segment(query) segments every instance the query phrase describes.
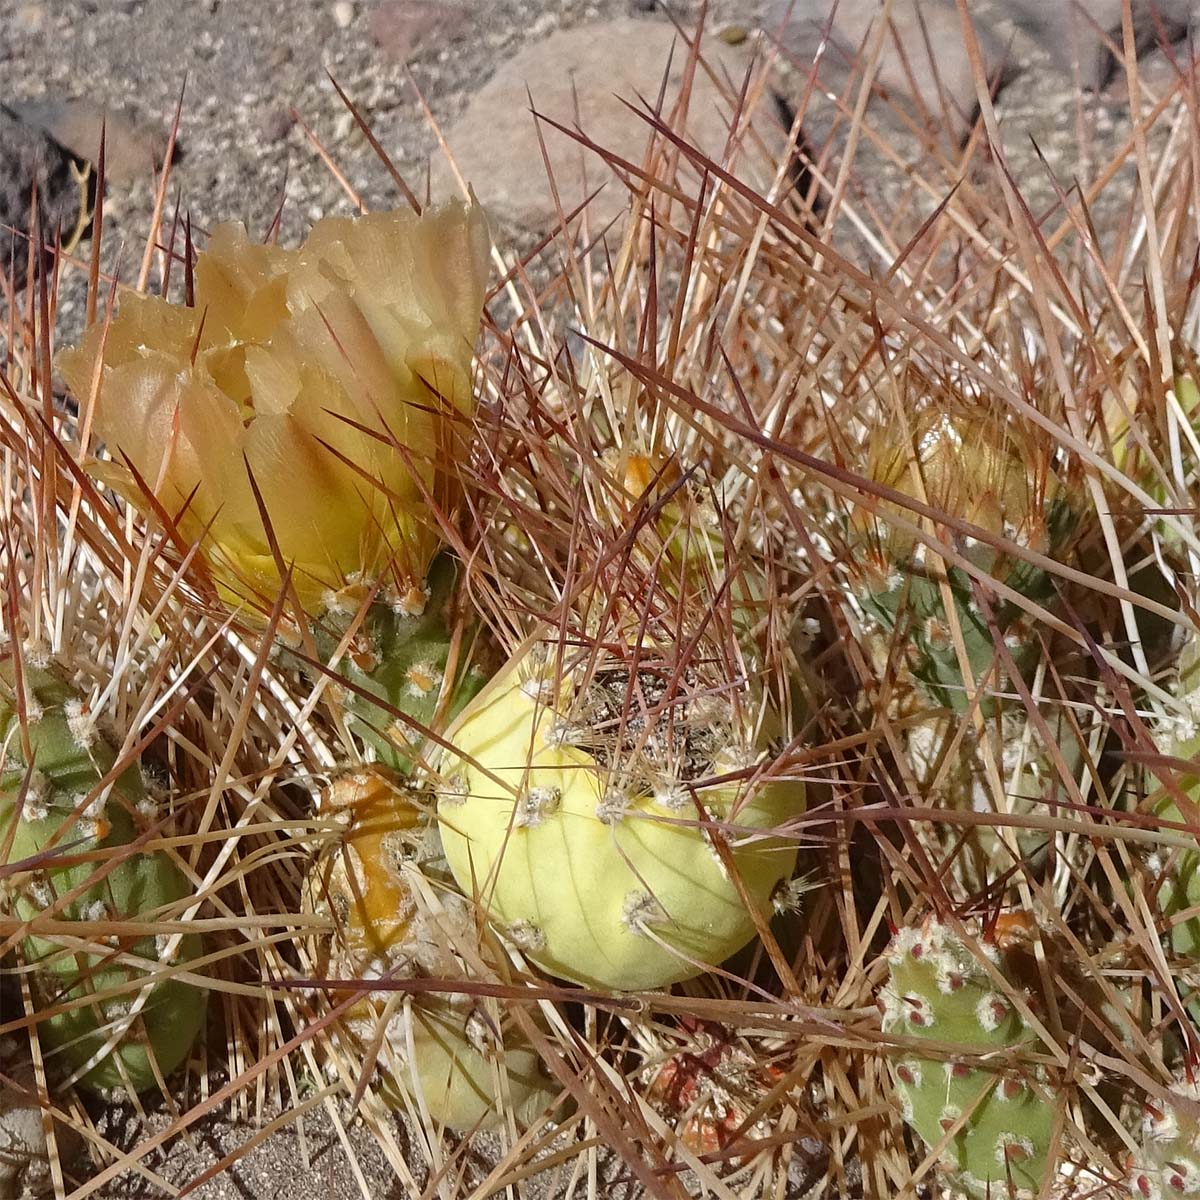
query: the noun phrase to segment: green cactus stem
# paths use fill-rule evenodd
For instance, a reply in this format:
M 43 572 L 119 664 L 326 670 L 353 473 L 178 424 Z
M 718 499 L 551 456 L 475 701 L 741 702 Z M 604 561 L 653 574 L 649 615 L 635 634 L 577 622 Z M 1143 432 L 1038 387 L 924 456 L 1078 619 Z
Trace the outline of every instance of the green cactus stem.
M 969 947 L 946 925 L 932 917 L 919 926 L 898 930 L 886 953 L 890 977 L 880 996 L 884 1032 L 952 1047 L 961 1057 L 930 1058 L 906 1049 L 892 1064 L 893 1078 L 906 1123 L 931 1147 L 944 1146 L 942 1160 L 959 1186 L 978 1197 L 1037 1194 L 1047 1174 L 1056 1112 L 1050 1088 L 1038 1069 L 1020 1067 L 1014 1060 L 1022 1050 L 1037 1049 L 1037 1040 L 1007 992 L 1000 990 Z M 993 942 L 981 939 L 982 950 L 1005 978 L 1005 955 Z
M 1146 1104 L 1143 1113 L 1141 1150 L 1134 1156 L 1127 1183 L 1134 1200 L 1163 1200 L 1200 1194 L 1200 1119 L 1196 1116 L 1200 1108 L 1200 1085 L 1192 1078 L 1181 1076 L 1172 1083 L 1169 1100 L 1155 1097 Z
M 191 892 L 185 877 L 165 852 L 122 852 L 137 836 L 146 796 L 137 766 L 128 767 L 109 788 L 100 786 L 116 764 L 115 749 L 87 717 L 82 698 L 56 670 L 24 666 L 25 728 L 20 726 L 13 661 L 0 662 L 0 846 L 8 845 L 6 863 L 17 868 L 5 881 L 7 904 L 18 919 L 33 920 L 51 907 L 60 921 L 147 921 L 173 909 Z M 79 1084 L 101 1092 L 120 1087 L 142 1092 L 184 1062 L 205 1022 L 206 992 L 169 975 L 150 981 L 150 976 L 202 954 L 198 935 L 129 937 L 117 933 L 89 939 L 107 945 L 106 951 L 69 949 L 51 935 L 31 935 L 22 942 L 25 961 L 35 968 L 32 982 L 39 1009 L 61 1009 L 40 1020 L 37 1032 L 51 1063 L 78 1075 Z M 22 862 L 50 852 L 34 866 L 21 870 Z
M 425 591 L 390 603 L 373 602 L 337 670 L 352 686 L 343 693 L 349 728 L 383 764 L 404 773 L 410 770 L 423 740 L 419 730 L 394 714 L 398 711 L 418 726 L 429 729 L 449 722 L 481 687 L 487 678 L 481 666 L 470 661 L 471 638 L 462 639 L 467 661 L 459 665 L 454 679 L 446 680 L 453 644 L 456 567 L 449 555 L 441 555 L 431 567 Z M 333 609 L 317 625 L 316 647 L 323 661 L 330 661 L 355 613 Z
M 918 519 L 900 504 L 887 502 L 857 509 L 850 520 L 850 538 L 858 553 L 852 586 L 883 658 L 892 634 L 903 635 L 906 655 L 900 665 L 933 704 L 960 712 L 968 707 L 974 690 L 995 670 L 995 632 L 1004 638 L 1022 675 L 1036 660 L 1036 642 L 1024 633 L 1025 616 L 1018 603 L 996 596 L 981 607 L 973 577 L 963 568 L 937 560 L 920 539 L 888 522 L 889 514 Z M 916 417 L 911 442 L 897 442 L 890 431 L 881 432 L 872 444 L 867 473 L 874 480 L 996 536 L 1051 556 L 1061 551 L 1077 521 L 1068 492 L 1052 471 L 1046 449 L 1033 437 L 998 419 L 930 409 Z M 1025 598 L 1042 603 L 1052 594 L 1052 582 L 1044 570 L 996 549 L 988 542 L 948 530 L 947 542 L 979 569 Z M 969 671 L 965 677 L 954 629 L 960 633 Z M 999 690 L 994 672 L 989 691 Z

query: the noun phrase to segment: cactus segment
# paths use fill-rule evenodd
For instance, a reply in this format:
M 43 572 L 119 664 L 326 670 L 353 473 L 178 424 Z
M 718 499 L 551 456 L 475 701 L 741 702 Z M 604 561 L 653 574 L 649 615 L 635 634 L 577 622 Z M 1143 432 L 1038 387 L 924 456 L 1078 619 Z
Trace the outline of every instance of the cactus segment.
M 1200 960 L 1200 917 L 1194 914 L 1200 903 L 1200 839 L 1188 847 L 1165 849 L 1156 854 L 1155 873 L 1161 872 L 1161 883 L 1157 891 L 1159 912 L 1167 922 L 1170 945 L 1179 956 L 1192 961 Z M 1164 755 L 1181 763 L 1195 763 L 1200 753 L 1200 643 L 1194 637 L 1183 648 L 1178 661 L 1178 678 L 1174 690 L 1185 706 L 1186 715 L 1174 717 L 1160 727 L 1156 740 Z M 1191 770 L 1166 769 L 1160 780 L 1165 792 L 1153 807 L 1155 816 L 1163 820 L 1192 826 L 1194 832 L 1200 824 L 1196 806 L 1200 799 L 1200 765 Z
M 341 835 L 317 858 L 306 882 L 303 907 L 329 923 L 332 933 L 314 940 L 313 955 L 318 971 L 329 978 L 351 979 L 427 977 L 452 980 L 467 979 L 467 971 L 412 890 L 410 872 L 421 872 L 429 847 L 429 821 L 408 792 L 377 770 L 352 772 L 337 779 L 327 795 L 327 806 L 343 826 Z M 390 992 L 368 993 L 348 1011 L 341 1035 L 355 1047 L 379 1047 L 379 1093 L 388 1105 L 399 1110 L 422 1104 L 437 1123 L 458 1131 L 497 1124 L 508 1106 L 521 1126 L 530 1123 L 544 1111 L 555 1091 L 537 1054 L 502 1016 L 477 1011 L 468 993 L 418 994 L 407 1000 Z M 476 938 L 469 914 L 461 899 L 446 897 L 449 916 Z
M 120 854 L 136 838 L 136 810 L 145 793 L 136 765 L 126 770 L 106 792 L 99 784 L 117 762 L 113 748 L 98 731 L 82 737 L 78 719 L 80 697 L 53 671 L 25 668 L 27 727 L 33 770 L 25 760 L 11 661 L 0 666 L 0 840 L 9 846 L 6 862 L 13 865 L 49 851 L 56 852 L 35 867 L 8 877 L 8 904 L 19 919 L 32 921 L 69 892 L 73 897 L 55 909 L 55 919 L 63 921 L 154 921 L 177 906 L 192 891 L 181 871 L 165 852 Z M 55 936 L 29 935 L 22 944 L 26 962 L 37 968 L 31 979 L 40 1009 L 61 1009 L 40 1020 L 37 1033 L 51 1061 L 80 1074 L 78 1083 L 98 1092 L 123 1087 L 139 1092 L 155 1086 L 185 1060 L 205 1022 L 206 994 L 201 988 L 173 977 L 149 978 L 173 962 L 185 962 L 203 953 L 199 935 L 129 937 L 90 933 L 87 940 L 106 947 L 104 951 L 68 949 Z
M 1038 1194 L 1046 1175 L 1055 1122 L 1055 1108 L 1048 1085 L 1036 1068 L 1022 1068 L 1013 1062 L 1015 1051 L 1037 1048 L 1037 1041 L 1008 994 L 1000 990 L 963 941 L 947 926 L 931 917 L 922 926 L 901 929 L 885 952 L 891 976 L 881 996 L 883 1032 L 932 1042 L 984 1062 L 928 1058 L 908 1049 L 892 1064 L 892 1073 L 905 1120 L 931 1148 L 945 1143 L 942 1159 L 960 1185 L 974 1196 L 1008 1196 L 1010 1187 L 1019 1196 Z M 982 947 L 1006 979 L 1004 956 L 994 944 L 983 940 Z
M 1143 1113 L 1141 1150 L 1134 1157 L 1128 1179 L 1128 1186 L 1134 1200 L 1169 1200 L 1173 1197 L 1200 1195 L 1200 1084 L 1181 1075 L 1170 1087 L 1170 1099 L 1164 1100 L 1156 1097 L 1146 1105 Z
M 981 734 L 961 728 L 961 718 L 950 715 L 930 716 L 903 729 L 904 745 L 920 795 L 926 804 L 947 811 L 947 819 L 929 823 L 928 841 L 940 857 L 952 856 L 948 871 L 962 895 L 980 895 L 1005 875 L 1020 876 L 1022 869 L 1040 870 L 1054 836 L 1043 829 L 1018 823 L 966 825 L 951 814 L 976 812 L 1027 817 L 1052 813 L 1054 796 L 1062 796 L 1058 762 L 1041 740 L 1041 730 L 1021 704 L 1014 704 L 988 716 Z M 1063 708 L 1057 706 L 1041 714 L 1066 770 L 1075 777 L 1085 761 L 1080 737 Z M 998 798 L 985 767 L 985 746 L 999 775 L 1003 795 Z
M 483 685 L 486 676 L 476 664 L 459 668 L 457 678 L 446 681 L 453 639 L 448 618 L 453 601 L 456 566 L 445 554 L 436 559 L 429 573 L 427 593 L 411 604 L 412 612 L 379 602 L 372 605 L 349 652 L 340 661 L 337 671 L 354 686 L 344 694 L 349 727 L 371 750 L 379 762 L 401 771 L 409 771 L 423 739 L 418 729 L 395 717 L 394 709 L 425 729 L 452 718 Z M 317 650 L 327 662 L 341 640 L 347 626 L 332 615 L 318 627 Z
M 926 547 L 913 534 L 889 524 L 889 513 L 917 519 L 898 503 L 878 502 L 855 511 L 850 521 L 851 539 L 869 566 L 852 583 L 863 613 L 887 635 L 903 631 L 907 654 L 904 666 L 934 704 L 964 712 L 974 690 L 992 669 L 996 656 L 993 630 L 1007 639 L 1017 668 L 1023 672 L 1036 660 L 1036 649 L 1022 634 L 1023 613 L 1017 603 L 998 597 L 990 598 L 990 614 L 979 604 L 972 575 L 959 566 L 939 563 L 934 570 Z M 881 432 L 872 446 L 867 473 L 874 480 L 996 536 L 1045 554 L 1059 552 L 1077 523 L 1068 493 L 1051 469 L 1044 448 L 1031 437 L 998 419 L 928 411 L 918 415 L 911 442 L 897 442 L 892 431 Z M 951 528 L 944 535 L 948 544 L 971 563 L 1027 599 L 1042 601 L 1051 593 L 1051 581 L 1043 569 Z M 971 678 L 964 679 L 953 626 L 960 631 Z M 954 626 L 946 609 L 944 590 L 949 593 Z
M 468 709 L 449 735 L 456 749 L 441 766 L 445 784 L 437 808 L 446 858 L 461 889 L 480 899 L 498 929 L 544 970 L 588 986 L 628 990 L 656 988 L 697 975 L 731 955 L 755 935 L 755 922 L 714 841 L 709 821 L 718 822 L 750 904 L 766 916 L 775 887 L 793 872 L 796 842 L 767 834 L 803 809 L 804 785 L 780 779 L 753 781 L 755 754 L 724 728 L 731 744 L 717 750 L 700 776 L 719 777 L 733 773 L 752 781 L 719 785 L 668 779 L 635 779 L 571 739 L 568 694 L 551 703 L 547 684 L 530 674 L 528 662 L 512 662 Z M 693 714 L 708 734 L 724 727 L 709 711 Z M 669 719 L 685 724 L 689 718 L 681 702 Z

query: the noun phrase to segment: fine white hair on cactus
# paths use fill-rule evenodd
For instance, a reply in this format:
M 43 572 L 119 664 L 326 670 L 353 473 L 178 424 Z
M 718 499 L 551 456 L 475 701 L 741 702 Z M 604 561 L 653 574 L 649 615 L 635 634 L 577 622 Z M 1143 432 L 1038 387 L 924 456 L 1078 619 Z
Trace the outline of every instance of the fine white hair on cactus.
M 620 824 L 628 815 L 632 801 L 629 793 L 617 788 L 608 788 L 595 808 L 595 816 L 603 825 L 614 826 Z
M 71 698 L 64 703 L 63 708 L 70 732 L 80 750 L 86 752 L 94 746 L 97 735 L 96 721 L 85 701 L 80 698 Z
M 645 933 L 647 927 L 664 922 L 669 919 L 660 902 L 646 891 L 633 891 L 627 895 L 622 905 L 621 918 L 623 925 L 633 933 Z
M 469 786 L 462 773 L 455 773 L 444 780 L 443 786 L 439 789 L 439 797 L 442 802 L 452 804 L 461 804 L 465 803 L 470 793 Z
M 1030 1138 L 1014 1132 L 1003 1132 L 997 1136 L 996 1157 L 998 1163 L 1003 1164 L 1018 1159 L 1027 1159 L 1032 1157 L 1035 1151 L 1034 1144 Z
M 524 952 L 535 953 L 543 949 L 546 943 L 545 933 L 537 926 L 530 921 L 520 920 L 509 925 L 505 932 L 509 941 L 520 950 Z

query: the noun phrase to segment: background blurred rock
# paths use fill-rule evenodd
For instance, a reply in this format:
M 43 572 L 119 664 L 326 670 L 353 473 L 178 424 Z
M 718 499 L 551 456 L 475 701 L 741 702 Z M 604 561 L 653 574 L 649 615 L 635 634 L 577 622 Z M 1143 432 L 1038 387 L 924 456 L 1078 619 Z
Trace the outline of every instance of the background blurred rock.
M 0 103 L 0 273 L 8 277 L 17 290 L 25 285 L 28 260 L 28 232 L 33 228 L 36 196 L 36 210 L 45 242 L 53 243 L 57 230 L 65 240 L 74 241 L 84 232 L 88 219 L 90 194 L 86 162 L 39 128 L 24 121 L 9 107 Z M 0 307 L 5 296 L 0 289 Z
M 588 138 L 628 162 L 640 163 L 653 128 L 652 111 L 661 97 L 663 117 L 668 119 L 688 84 L 687 129 L 690 142 L 716 160 L 723 160 L 729 140 L 757 143 L 738 159 L 737 173 L 762 190 L 771 188 L 774 164 L 788 156 L 786 133 L 772 105 L 761 106 L 752 123 L 734 130 L 737 99 L 751 61 L 750 53 L 709 37 L 704 50 L 705 67 L 689 68 L 689 49 L 670 24 L 624 19 L 555 32 L 501 65 L 448 130 L 445 138 L 457 169 L 473 186 L 490 214 L 500 222 L 534 232 L 552 227 L 561 213 L 568 215 L 600 188 L 588 207 L 591 231 L 598 232 L 628 207 L 628 193 L 599 159 L 552 121 L 568 130 L 582 129 Z M 434 162 L 431 185 L 435 197 L 460 193 L 450 160 L 440 156 Z M 547 119 L 534 124 L 530 110 Z
M 1123 53 L 1122 0 L 1009 0 L 1011 13 L 1021 27 L 1045 50 L 1060 69 L 1068 73 L 1077 71 L 1081 86 L 1091 89 L 1101 88 L 1111 81 L 1118 68 L 1118 52 Z M 1136 47 L 1139 54 L 1181 41 L 1200 12 L 1200 5 L 1191 0 L 1132 0 L 1131 13 Z

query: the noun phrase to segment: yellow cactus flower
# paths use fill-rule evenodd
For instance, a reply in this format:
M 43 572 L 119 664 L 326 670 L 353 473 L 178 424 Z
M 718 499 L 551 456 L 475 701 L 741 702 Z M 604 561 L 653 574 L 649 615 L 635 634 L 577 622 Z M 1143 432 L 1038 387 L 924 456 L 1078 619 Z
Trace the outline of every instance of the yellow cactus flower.
M 455 202 L 424 213 L 390 212 L 319 221 L 299 250 L 252 244 L 240 225 L 220 226 L 195 264 L 193 307 L 176 306 L 154 296 L 127 295 L 108 328 L 93 326 L 79 348 L 61 355 L 60 367 L 73 392 L 86 403 L 100 369 L 94 431 L 110 455 L 96 473 L 140 509 L 150 509 L 149 489 L 188 545 L 199 541 L 223 599 L 262 608 L 277 597 L 281 578 L 254 491 L 257 487 L 268 521 L 303 608 L 316 613 L 345 584 L 381 577 L 401 596 L 420 586 L 442 537 L 424 496 L 448 502 L 453 439 L 472 410 L 471 358 L 485 293 L 487 239 L 481 210 Z

